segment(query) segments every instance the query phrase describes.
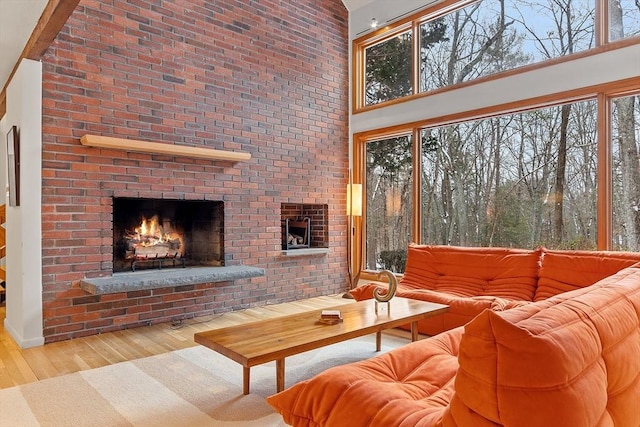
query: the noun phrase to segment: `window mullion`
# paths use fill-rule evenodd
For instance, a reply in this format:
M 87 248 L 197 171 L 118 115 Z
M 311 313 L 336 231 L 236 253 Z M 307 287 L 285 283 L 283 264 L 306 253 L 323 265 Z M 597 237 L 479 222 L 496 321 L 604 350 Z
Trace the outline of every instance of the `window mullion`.
M 422 184 L 421 180 L 422 174 L 422 169 L 421 165 L 422 153 L 421 132 L 420 128 L 413 128 L 413 159 L 412 172 L 413 190 L 412 198 L 413 202 L 412 217 L 412 241 L 418 243 L 422 241 L 422 196 Z

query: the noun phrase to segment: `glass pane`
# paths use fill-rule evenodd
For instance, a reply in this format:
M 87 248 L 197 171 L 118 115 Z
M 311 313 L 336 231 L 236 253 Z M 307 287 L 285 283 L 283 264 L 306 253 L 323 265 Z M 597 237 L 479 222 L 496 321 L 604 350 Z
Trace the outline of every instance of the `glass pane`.
M 411 240 L 412 202 L 412 153 L 410 135 L 366 143 L 366 245 L 365 268 L 371 270 L 387 269 L 399 273 L 404 272 L 407 247 Z
M 541 245 L 550 248 L 596 249 L 596 187 L 597 145 L 596 141 L 597 115 L 595 101 L 587 101 L 424 130 L 421 135 L 423 151 L 422 164 L 422 211 L 423 243 L 468 246 L 492 246 L 534 248 Z
M 432 21 L 422 24 L 420 28 L 420 91 L 427 91 L 493 74 L 499 72 L 588 49 L 594 47 L 594 30 L 595 0 L 510 0 L 482 0 Z
M 616 250 L 640 251 L 640 132 L 640 96 L 636 95 L 617 99 L 613 101 L 612 112 L 613 190 L 613 243 L 612 248 Z
M 365 52 L 365 105 L 372 105 L 412 94 L 412 89 L 411 69 L 412 65 L 412 37 L 411 32 L 406 32 L 367 48 Z
M 640 3 L 636 0 L 610 0 L 609 3 L 610 34 L 609 39 L 613 41 L 629 37 L 640 35 Z

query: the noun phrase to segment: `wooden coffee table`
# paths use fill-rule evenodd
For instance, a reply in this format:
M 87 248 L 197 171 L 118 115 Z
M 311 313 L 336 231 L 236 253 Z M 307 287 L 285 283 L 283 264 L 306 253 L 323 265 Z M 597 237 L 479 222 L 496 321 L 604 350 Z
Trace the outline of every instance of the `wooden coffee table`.
M 417 321 L 444 313 L 448 310 L 449 306 L 396 297 L 390 301 L 389 307 L 384 303 L 380 304 L 376 315 L 374 299 L 327 308 L 340 311 L 343 321 L 334 325 L 323 324 L 319 322 L 321 310 L 317 310 L 240 325 L 201 332 L 194 334 L 195 341 L 243 365 L 243 394 L 249 394 L 250 367 L 276 360 L 276 388 L 278 392 L 284 390 L 284 358 L 293 355 L 376 332 L 376 352 L 381 349 L 381 331 L 410 323 L 412 342 L 418 339 Z

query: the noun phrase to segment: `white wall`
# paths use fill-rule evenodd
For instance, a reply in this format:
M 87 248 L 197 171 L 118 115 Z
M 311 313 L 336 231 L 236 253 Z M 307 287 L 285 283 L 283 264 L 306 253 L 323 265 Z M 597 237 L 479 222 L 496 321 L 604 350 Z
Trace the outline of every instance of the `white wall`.
M 0 165 L 0 205 L 8 203 L 6 192 L 7 188 L 7 168 L 8 170 L 7 157 L 6 134 L 8 131 L 9 126 L 6 125 L 6 114 L 0 121 L 0 143 Z
M 374 0 L 350 12 L 349 19 L 350 36 L 351 40 L 373 31 L 370 25 L 372 18 L 376 18 L 379 24 L 378 28 L 383 27 L 412 13 L 425 8 L 430 5 L 436 3 L 437 0 Z
M 563 91 L 582 88 L 613 81 L 640 76 L 640 44 L 606 52 L 601 54 L 534 70 L 526 73 L 446 92 L 357 114 L 351 116 L 351 132 L 356 133 L 369 130 L 404 124 L 447 115 L 546 95 Z
M 7 280 L 5 328 L 21 348 L 30 347 L 44 344 L 42 306 L 42 252 L 41 221 L 42 111 L 42 66 L 40 62 L 29 60 L 23 60 L 7 89 L 7 112 L 1 123 L 4 145 L 6 146 L 6 134 L 11 126 L 16 125 L 19 133 L 21 166 L 20 173 L 20 206 L 14 207 L 7 206 L 7 220 L 6 224 L 7 246 L 6 266 Z M 5 169 L 7 164 L 5 146 L 2 159 Z
M 8 128 L 5 123 L 6 123 L 6 114 L 0 121 L 0 205 L 6 204 L 8 203 L 7 186 L 7 171 L 8 167 L 7 160 L 7 148 L 5 140 L 6 133 Z M 6 266 L 6 259 L 2 258 L 0 261 L 0 266 Z

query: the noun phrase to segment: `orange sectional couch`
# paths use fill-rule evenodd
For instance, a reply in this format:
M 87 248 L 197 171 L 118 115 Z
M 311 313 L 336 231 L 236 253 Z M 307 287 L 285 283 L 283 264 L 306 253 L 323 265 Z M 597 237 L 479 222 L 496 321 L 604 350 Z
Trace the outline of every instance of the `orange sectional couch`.
M 329 369 L 268 398 L 267 402 L 279 412 L 287 423 L 296 426 L 463 427 L 503 426 L 514 427 L 640 427 L 640 262 L 591 285 L 501 311 L 485 310 L 466 325 L 396 349 L 374 358 Z M 560 289 L 566 282 L 549 281 L 544 289 Z
M 433 335 L 466 324 L 485 309 L 500 311 L 526 303 L 542 300 L 558 294 L 590 285 L 640 261 L 640 253 L 596 251 L 566 251 L 541 248 L 529 250 L 506 248 L 477 248 L 446 246 L 409 245 L 404 276 L 399 281 L 397 296 L 450 305 L 448 313 L 419 322 L 419 331 L 424 334 Z M 357 301 L 372 298 L 373 290 L 381 284 L 369 283 L 349 291 Z

